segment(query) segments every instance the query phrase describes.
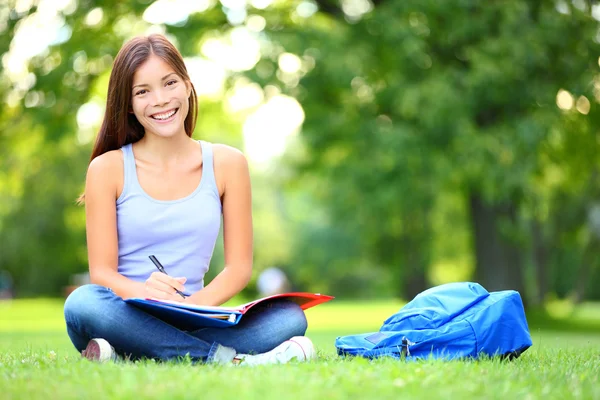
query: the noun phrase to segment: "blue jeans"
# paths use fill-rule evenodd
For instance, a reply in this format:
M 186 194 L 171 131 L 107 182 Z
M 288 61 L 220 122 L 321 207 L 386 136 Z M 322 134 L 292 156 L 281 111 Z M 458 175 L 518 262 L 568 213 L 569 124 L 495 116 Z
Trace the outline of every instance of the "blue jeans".
M 245 315 L 237 325 L 226 328 L 204 328 L 194 331 L 185 331 L 166 323 L 127 303 L 110 289 L 99 285 L 92 284 L 79 287 L 69 295 L 65 303 L 64 311 L 68 334 L 76 349 L 81 352 L 91 338 L 104 338 L 113 346 L 118 354 L 133 359 L 148 358 L 160 360 L 174 360 L 187 355 L 194 361 L 213 362 L 230 362 L 236 353 L 255 354 L 267 352 L 292 337 L 304 335 L 307 328 L 307 323 L 303 310 L 296 304 L 287 300 L 278 300 L 254 307 Z

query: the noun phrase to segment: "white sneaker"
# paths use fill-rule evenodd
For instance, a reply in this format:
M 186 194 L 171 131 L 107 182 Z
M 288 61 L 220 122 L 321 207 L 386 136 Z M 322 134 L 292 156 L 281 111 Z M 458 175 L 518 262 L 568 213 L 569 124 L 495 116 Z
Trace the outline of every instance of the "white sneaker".
M 108 361 L 117 361 L 118 357 L 116 352 L 109 342 L 104 339 L 100 338 L 96 338 L 89 341 L 87 345 L 85 350 L 82 351 L 82 357 L 86 358 L 91 361 L 96 361 L 102 363 Z
M 302 336 L 295 336 L 268 352 L 256 355 L 240 354 L 236 355 L 233 362 L 243 365 L 283 364 L 294 360 L 302 362 L 303 361 L 308 361 L 316 358 L 316 352 L 313 343 L 308 337 Z

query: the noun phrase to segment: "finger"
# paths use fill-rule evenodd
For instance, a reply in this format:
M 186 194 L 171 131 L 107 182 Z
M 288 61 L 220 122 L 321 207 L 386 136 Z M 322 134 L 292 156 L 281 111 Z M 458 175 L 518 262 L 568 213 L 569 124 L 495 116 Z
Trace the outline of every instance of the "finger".
M 168 283 L 169 279 L 173 279 L 167 275 L 163 273 L 159 272 L 154 272 L 150 275 L 149 279 L 166 283 Z
M 184 278 L 179 277 L 181 278 L 175 278 L 175 282 L 177 282 L 176 286 L 173 287 L 175 287 L 180 291 L 185 291 L 185 287 L 184 285 L 187 280 L 187 278 L 183 277 Z
M 156 289 L 152 287 L 147 286 L 146 289 L 146 297 L 151 299 L 158 300 L 167 300 L 169 296 L 169 294 L 165 292 Z
M 170 293 L 174 291 L 174 290 L 165 290 L 163 284 L 171 288 L 175 288 L 181 291 L 184 291 L 184 286 L 175 278 L 173 278 L 161 273 L 153 273 L 147 281 L 152 282 L 152 286 L 162 290 L 168 291 L 166 292 Z
M 168 284 L 167 283 L 155 280 L 149 279 L 147 282 L 147 286 L 167 294 L 171 294 L 176 293 L 175 288 Z
M 171 287 L 168 283 L 162 280 L 162 278 L 158 278 L 154 276 L 151 276 L 150 278 L 146 280 L 146 284 L 154 288 L 159 289 L 163 288 L 166 286 Z
M 174 278 L 162 273 L 155 272 L 153 273 L 152 273 L 150 278 L 154 280 L 162 282 L 170 286 L 170 287 L 175 288 L 181 291 L 185 290 L 183 284 L 187 278 L 183 277 Z M 179 280 L 181 279 L 185 280 L 182 282 Z
M 172 302 L 183 302 L 184 298 L 183 298 L 178 294 L 172 294 L 160 291 L 157 291 L 157 290 L 153 288 L 149 288 L 146 298 L 148 298 L 152 300 L 167 301 Z
M 179 277 L 175 278 L 169 277 L 169 281 L 167 283 L 172 287 L 182 292 L 186 290 L 183 284 L 187 279 L 184 277 Z

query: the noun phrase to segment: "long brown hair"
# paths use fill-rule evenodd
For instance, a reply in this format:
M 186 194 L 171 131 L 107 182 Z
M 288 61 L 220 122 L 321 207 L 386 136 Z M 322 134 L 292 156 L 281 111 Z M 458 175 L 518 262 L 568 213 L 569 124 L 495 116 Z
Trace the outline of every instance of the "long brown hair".
M 139 141 L 145 135 L 145 130 L 133 113 L 128 112 L 132 106 L 132 91 L 133 77 L 138 68 L 153 54 L 159 57 L 168 64 L 183 79 L 190 85 L 191 91 L 188 113 L 184 122 L 184 128 L 187 135 L 191 137 L 195 127 L 198 112 L 197 107 L 197 96 L 182 57 L 178 50 L 163 35 L 153 34 L 149 36 L 133 38 L 124 44 L 115 58 L 109 81 L 105 114 L 91 154 L 90 162 L 97 157 L 109 151 L 118 149 L 127 144 Z M 79 204 L 84 202 L 85 192 L 78 199 Z

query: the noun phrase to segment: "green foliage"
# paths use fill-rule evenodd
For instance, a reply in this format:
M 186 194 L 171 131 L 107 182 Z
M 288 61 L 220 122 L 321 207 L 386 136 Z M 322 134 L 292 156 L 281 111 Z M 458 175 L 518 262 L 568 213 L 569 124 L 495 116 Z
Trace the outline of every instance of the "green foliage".
M 547 261 L 540 267 L 568 286 L 567 291 L 578 290 L 575 283 L 567 284 L 559 275 L 572 274 L 591 262 L 575 256 L 589 250 L 590 242 L 581 241 L 562 246 L 560 236 L 589 229 L 586 211 L 598 196 L 590 187 L 597 187 L 598 141 L 595 132 L 598 116 L 596 102 L 599 46 L 595 38 L 599 23 L 585 11 L 568 4 L 566 13 L 558 12 L 555 3 L 513 1 L 483 5 L 470 2 L 407 1 L 378 3 L 374 10 L 352 25 L 336 19 L 335 34 L 316 23 L 273 35 L 289 50 L 315 59 L 315 67 L 300 81 L 303 104 L 307 115 L 302 134 L 304 152 L 299 164 L 310 177 L 328 182 L 314 194 L 332 217 L 332 233 L 339 229 L 359 235 L 361 251 L 385 269 L 397 272 L 394 283 L 401 293 L 410 293 L 401 285 L 434 265 L 475 263 L 478 280 L 490 289 L 525 289 L 526 298 L 532 299 L 537 289 L 543 299 L 547 289 L 540 289 L 545 278 L 536 275 L 534 281 L 523 288 L 524 273 L 535 274 L 533 255 L 532 223 L 542 224 L 542 249 Z M 467 212 L 446 208 L 445 203 L 456 196 L 464 196 Z M 461 254 L 444 254 L 439 245 L 444 240 L 450 248 L 463 249 Z M 457 222 L 441 228 L 431 216 Z M 481 205 L 479 214 L 472 207 L 474 200 Z M 476 232 L 473 227 L 477 222 L 486 231 Z M 487 232 L 495 232 L 499 239 L 490 238 Z M 560 180 L 547 181 L 558 172 Z M 501 254 L 515 252 L 516 259 Z M 470 234 L 453 234 L 456 229 Z M 450 215 L 439 215 L 444 208 Z M 560 258 L 562 253 L 573 263 Z
M 125 40 L 133 35 L 141 34 L 151 25 L 139 19 L 147 6 L 140 2 L 103 1 L 101 5 L 103 17 L 98 24 L 89 25 L 84 22 L 88 13 L 98 5 L 88 2 L 81 2 L 72 13 L 63 12 L 66 25 L 72 33 L 66 42 L 52 46 L 29 61 L 28 70 L 36 76 L 34 86 L 24 92 L 17 86 L 4 83 L 0 87 L 0 95 L 6 99 L 17 96 L 18 102 L 0 110 L 0 196 L 3 200 L 0 206 L 0 270 L 8 270 L 14 278 L 16 294 L 22 296 L 60 293 L 73 273 L 87 271 L 85 240 L 84 208 L 75 205 L 75 200 L 83 189 L 86 168 L 96 127 L 88 128 L 79 127 L 76 122 L 76 111 L 85 103 L 91 100 L 102 103 L 105 97 L 112 60 Z M 202 138 L 240 146 L 239 135 L 236 141 L 235 130 L 239 124 L 231 123 L 223 114 L 220 103 L 204 102 L 198 128 L 207 131 Z M 38 10 L 35 6 L 19 14 L 13 10 L 8 16 L 7 31 L 0 42 L 0 53 L 6 53 L 18 27 L 17 21 L 22 21 L 35 14 Z M 38 101 L 30 104 L 27 99 L 32 93 Z M 184 46 L 183 50 L 194 53 L 196 49 Z
M 234 113 L 224 110 L 226 98 L 239 82 L 257 82 L 268 97 L 274 92 L 294 97 L 301 103 L 306 117 L 300 135 L 289 140 L 288 153 L 270 169 L 253 169 L 256 270 L 276 264 L 285 269 L 299 289 L 329 292 L 340 296 L 412 296 L 428 285 L 454 280 L 477 279 L 489 289 L 520 288 L 528 301 L 541 302 L 548 295 L 598 298 L 600 277 L 599 236 L 590 216 L 598 200 L 598 102 L 600 98 L 598 24 L 586 2 L 510 1 L 487 4 L 465 1 L 374 1 L 372 10 L 364 13 L 325 0 L 300 2 L 284 0 L 260 9 L 246 4 L 247 16 L 264 18 L 265 27 L 257 34 L 262 58 L 249 71 L 228 71 L 222 98 L 202 98 L 196 137 L 243 147 L 242 124 L 248 112 Z M 111 62 L 124 40 L 151 27 L 141 16 L 152 2 L 107 0 L 101 2 L 81 1 L 72 9 L 59 11 L 71 35 L 30 60 L 27 67 L 36 80 L 25 88 L 7 78 L 0 81 L 0 94 L 7 104 L 0 111 L 0 269 L 12 272 L 20 295 L 58 293 L 71 274 L 87 270 L 83 208 L 74 206 L 74 200 L 82 190 L 87 159 L 96 127 L 78 126 L 76 115 L 83 103 L 103 103 Z M 194 13 L 179 23 L 152 27 L 168 33 L 185 56 L 197 56 L 210 38 L 228 37 L 251 19 L 238 24 L 227 7 L 213 2 L 205 11 Z M 6 54 L 19 27 L 38 7 L 0 5 L 0 53 Z M 302 65 L 296 73 L 282 71 L 279 57 L 286 52 L 298 56 Z M 221 269 L 223 258 L 220 244 L 216 250 L 209 278 Z M 85 22 L 97 6 L 104 16 L 97 25 Z

